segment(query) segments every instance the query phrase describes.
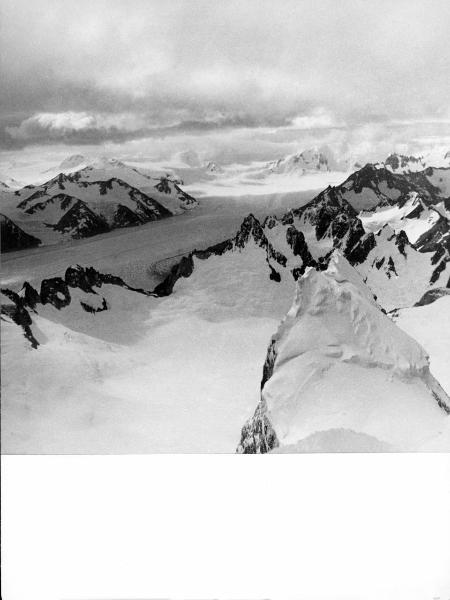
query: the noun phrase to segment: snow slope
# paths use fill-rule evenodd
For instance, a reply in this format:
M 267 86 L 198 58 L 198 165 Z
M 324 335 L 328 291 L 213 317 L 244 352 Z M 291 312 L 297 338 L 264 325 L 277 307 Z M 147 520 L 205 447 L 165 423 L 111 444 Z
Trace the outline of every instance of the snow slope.
M 395 311 L 394 320 L 397 325 L 419 342 L 430 356 L 430 370 L 439 381 L 447 393 L 450 394 L 450 371 L 449 367 L 450 359 L 450 295 L 445 295 L 433 302 L 424 306 L 416 306 Z
M 331 448 L 336 449 L 336 438 L 348 449 L 358 451 L 377 444 L 379 449 L 399 451 L 450 449 L 450 400 L 430 373 L 427 355 L 420 345 L 398 328 L 380 310 L 370 292 L 357 273 L 339 253 L 335 252 L 327 270 L 322 273 L 310 268 L 298 282 L 294 302 L 271 341 L 263 374 L 261 400 L 253 418 L 243 427 L 239 452 L 258 452 L 279 448 L 290 451 L 306 449 L 326 452 Z

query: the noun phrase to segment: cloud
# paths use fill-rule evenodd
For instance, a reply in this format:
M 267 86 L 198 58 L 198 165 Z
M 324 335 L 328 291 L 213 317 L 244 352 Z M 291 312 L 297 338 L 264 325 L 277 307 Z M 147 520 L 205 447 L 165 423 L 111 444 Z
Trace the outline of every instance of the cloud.
M 296 129 L 304 130 L 317 129 L 328 129 L 338 127 L 344 127 L 345 125 L 344 121 L 337 119 L 331 114 L 322 108 L 318 108 L 310 115 L 296 116 L 292 121 L 292 126 Z
M 76 137 L 80 137 L 84 134 L 89 137 L 95 134 L 106 136 L 111 135 L 112 137 L 119 132 L 123 133 L 141 131 L 144 125 L 140 118 L 132 114 L 108 114 L 104 115 L 70 111 L 59 113 L 40 113 L 24 120 L 16 127 L 6 127 L 6 131 L 12 139 L 20 141 L 27 140 L 36 140 L 41 141 L 46 139 L 55 140 L 61 140 Z
M 151 131 L 207 131 L 214 128 L 266 127 L 290 124 L 299 131 L 348 125 L 354 127 L 370 122 L 411 121 L 437 118 L 447 113 L 450 88 L 448 73 L 450 4 L 445 0 L 434 0 L 432 8 L 421 0 L 379 0 L 373 4 L 364 0 L 283 1 L 282 6 L 272 0 L 213 2 L 206 0 L 125 0 L 38 0 L 3 0 L 1 45 L 3 82 L 0 112 L 5 146 L 60 139 L 94 141 L 139 138 Z

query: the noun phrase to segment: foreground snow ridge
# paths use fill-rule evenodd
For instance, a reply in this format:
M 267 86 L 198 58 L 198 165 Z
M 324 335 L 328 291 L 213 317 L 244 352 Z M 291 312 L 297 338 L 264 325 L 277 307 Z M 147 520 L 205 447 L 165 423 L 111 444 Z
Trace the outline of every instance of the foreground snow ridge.
M 297 282 L 294 302 L 271 341 L 263 371 L 261 398 L 254 415 L 243 427 L 238 452 L 243 453 L 268 452 L 272 450 L 321 452 L 332 451 L 401 451 L 436 450 L 449 447 L 450 437 L 449 423 L 450 399 L 429 371 L 428 356 L 418 343 L 400 329 L 385 315 L 358 273 L 338 251 L 334 251 L 326 272 L 309 268 Z

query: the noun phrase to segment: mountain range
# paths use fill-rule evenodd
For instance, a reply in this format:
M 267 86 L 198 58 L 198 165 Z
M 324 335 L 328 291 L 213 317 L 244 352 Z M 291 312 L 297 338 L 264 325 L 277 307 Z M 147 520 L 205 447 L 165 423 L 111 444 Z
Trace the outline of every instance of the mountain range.
M 47 368 L 41 362 L 45 356 L 52 361 L 52 346 L 58 347 L 58 360 L 72 361 L 81 349 L 84 356 L 104 356 L 106 362 L 77 363 L 94 391 L 103 394 L 111 373 L 106 365 L 111 352 L 119 357 L 115 368 L 132 389 L 141 380 L 129 366 L 142 358 L 130 358 L 130 344 L 152 361 L 139 369 L 156 406 L 187 401 L 193 416 L 183 418 L 186 408 L 169 411 L 175 438 L 156 443 L 165 417 L 153 414 L 152 436 L 142 444 L 158 452 L 172 439 L 172 449 L 211 451 L 265 452 L 272 451 L 401 451 L 450 449 L 450 388 L 441 349 L 431 356 L 407 333 L 414 319 L 401 316 L 449 300 L 450 276 L 449 217 L 450 169 L 429 167 L 419 172 L 394 173 L 389 168 L 369 164 L 351 174 L 342 184 L 325 189 L 309 202 L 280 215 L 247 216 L 234 236 L 212 246 L 196 249 L 178 258 L 154 288 L 137 289 L 112 272 L 101 273 L 92 265 L 70 265 L 62 276 L 4 289 L 3 318 L 10 359 L 16 362 L 27 346 L 35 349 L 27 358 L 28 390 L 38 385 L 35 364 L 40 363 L 39 379 Z M 92 213 L 110 228 L 119 225 L 119 207 L 103 208 L 100 196 L 125 189 L 139 218 L 164 217 L 163 204 L 149 204 L 132 184 L 143 175 L 128 169 L 130 179 L 98 179 L 98 170 L 93 166 L 16 194 L 20 210 L 54 220 L 54 205 L 63 206 L 65 221 L 58 227 L 74 234 L 82 221 L 92 231 L 101 226 Z M 449 337 L 436 318 L 426 325 L 448 345 Z M 175 382 L 168 361 L 181 349 Z M 205 415 L 211 412 L 212 393 L 217 403 L 205 429 Z M 163 195 L 166 183 L 162 179 L 156 189 Z M 179 190 L 178 184 L 167 182 L 170 191 Z M 18 382 L 10 381 L 10 389 L 17 390 Z M 75 187 L 81 197 L 72 201 Z M 175 201 L 189 203 L 183 194 Z M 113 167 L 123 173 L 123 165 Z M 242 364 L 246 370 L 237 376 Z
M 166 177 L 154 177 L 127 165 L 117 159 L 100 159 L 86 166 L 84 157 L 76 155 L 61 163 L 66 169 L 42 185 L 28 185 L 13 192 L 4 193 L 2 199 L 2 210 L 16 228 L 46 244 L 59 242 L 69 238 L 77 239 L 91 236 L 118 228 L 140 225 L 144 223 L 180 214 L 197 206 L 197 200 L 182 190 L 177 180 Z M 2 246 L 2 251 L 15 250 L 21 247 L 22 234 L 14 239 L 10 235 Z

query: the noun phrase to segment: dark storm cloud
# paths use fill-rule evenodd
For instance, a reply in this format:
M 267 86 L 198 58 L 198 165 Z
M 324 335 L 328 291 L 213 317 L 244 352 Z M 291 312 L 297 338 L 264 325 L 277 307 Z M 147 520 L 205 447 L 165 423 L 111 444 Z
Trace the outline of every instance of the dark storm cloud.
M 2 90 L 0 104 L 3 144 L 11 147 L 34 143 L 61 141 L 91 143 L 183 131 L 204 131 L 224 127 L 280 126 L 295 122 L 299 127 L 384 122 L 394 119 L 450 118 L 448 99 L 450 93 L 448 24 L 450 20 L 450 3 L 438 0 L 431 3 L 409 0 L 367 2 L 363 0 L 284 1 L 252 0 L 222 2 L 211 0 L 164 1 L 114 0 L 91 2 L 84 0 L 3 0 L 1 19 Z

